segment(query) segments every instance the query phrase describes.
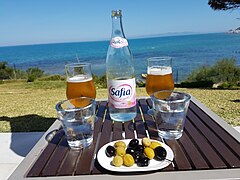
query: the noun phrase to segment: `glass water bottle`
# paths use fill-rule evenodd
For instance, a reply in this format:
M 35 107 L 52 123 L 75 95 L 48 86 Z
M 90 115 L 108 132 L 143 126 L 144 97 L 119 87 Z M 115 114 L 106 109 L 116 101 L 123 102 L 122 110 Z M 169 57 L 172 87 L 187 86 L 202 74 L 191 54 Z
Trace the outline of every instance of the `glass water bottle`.
M 106 61 L 106 71 L 107 81 L 108 95 L 109 111 L 111 119 L 115 121 L 124 122 L 134 119 L 136 116 L 136 85 L 134 68 L 133 61 L 133 57 L 128 45 L 128 42 L 124 34 L 122 24 L 122 13 L 120 9 L 112 12 L 112 32 L 111 39 L 107 54 Z

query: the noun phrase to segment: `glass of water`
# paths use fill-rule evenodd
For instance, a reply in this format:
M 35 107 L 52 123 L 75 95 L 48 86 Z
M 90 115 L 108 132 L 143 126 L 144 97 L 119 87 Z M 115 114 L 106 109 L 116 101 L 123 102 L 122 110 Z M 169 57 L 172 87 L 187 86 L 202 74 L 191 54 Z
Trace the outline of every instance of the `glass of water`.
M 179 139 L 182 135 L 184 127 L 187 112 L 189 104 L 191 97 L 190 95 L 185 93 L 173 91 L 164 90 L 162 91 L 158 91 L 152 94 L 151 97 L 153 103 L 154 111 L 154 116 L 158 130 L 158 133 L 160 137 L 167 139 Z
M 95 118 L 96 103 L 94 99 L 86 97 L 81 97 L 79 98 L 72 99 L 60 101 L 56 106 L 56 107 L 58 118 L 61 122 L 70 148 L 74 149 L 78 149 L 85 148 L 91 145 L 91 144 L 93 140 L 93 134 Z

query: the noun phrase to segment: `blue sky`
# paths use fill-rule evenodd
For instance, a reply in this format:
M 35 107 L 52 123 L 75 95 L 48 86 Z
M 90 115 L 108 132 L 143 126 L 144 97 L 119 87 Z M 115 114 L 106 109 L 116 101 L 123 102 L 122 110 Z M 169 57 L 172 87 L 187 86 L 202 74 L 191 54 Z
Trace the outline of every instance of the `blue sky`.
M 198 33 L 221 32 L 225 32 L 232 28 L 236 28 L 240 26 L 240 20 L 237 20 L 240 16 L 239 10 L 231 11 L 215 11 L 210 8 L 208 4 L 208 0 L 171 0 L 173 1 L 161 0 L 0 0 L 0 46 L 13 45 L 64 42 L 88 41 L 109 39 L 111 34 L 111 9 L 122 9 L 123 13 L 123 22 L 125 34 L 128 38 L 158 34 L 182 32 L 194 32 Z

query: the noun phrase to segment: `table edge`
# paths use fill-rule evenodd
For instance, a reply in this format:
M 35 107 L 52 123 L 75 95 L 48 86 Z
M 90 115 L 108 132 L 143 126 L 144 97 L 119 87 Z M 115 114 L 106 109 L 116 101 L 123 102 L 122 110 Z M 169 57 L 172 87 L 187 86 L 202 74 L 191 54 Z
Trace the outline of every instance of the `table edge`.
M 31 170 L 30 169 L 39 156 L 46 146 L 47 146 L 48 142 L 46 139 L 46 136 L 50 134 L 52 132 L 59 129 L 61 126 L 61 122 L 58 120 L 57 119 L 43 135 L 40 139 L 32 149 L 18 166 L 8 179 L 10 180 L 14 180 L 18 179 L 20 180 L 20 178 L 24 179 L 27 177 L 25 177 L 28 172 L 27 170 Z M 29 179 L 28 177 L 27 179 Z M 30 162 L 32 163 L 29 163 Z
M 72 176 L 67 176 L 47 177 L 32 177 L 26 178 L 19 176 L 12 177 L 19 180 L 45 180 L 49 179 L 58 180 L 64 180 L 68 179 L 69 180 L 73 180 L 81 178 L 81 180 L 89 180 L 90 177 L 93 180 L 119 179 L 123 178 L 134 179 L 142 180 L 146 180 L 146 178 L 171 179 L 183 179 L 187 180 L 198 179 L 206 180 L 215 179 L 222 179 L 220 180 L 229 179 L 239 179 L 240 175 L 240 171 L 239 168 L 235 168 L 237 169 L 218 169 L 212 170 L 182 171 L 160 172 L 148 174 L 134 175 L 122 175 L 124 176 L 116 175 L 118 176 L 107 174 L 91 175 L 91 177 L 88 176 L 90 175 Z
M 191 98 L 192 102 L 196 104 L 199 107 L 204 110 L 205 113 L 209 116 L 224 129 L 239 142 L 240 142 L 240 133 L 225 121 L 210 109 L 207 107 L 194 97 L 192 96 Z

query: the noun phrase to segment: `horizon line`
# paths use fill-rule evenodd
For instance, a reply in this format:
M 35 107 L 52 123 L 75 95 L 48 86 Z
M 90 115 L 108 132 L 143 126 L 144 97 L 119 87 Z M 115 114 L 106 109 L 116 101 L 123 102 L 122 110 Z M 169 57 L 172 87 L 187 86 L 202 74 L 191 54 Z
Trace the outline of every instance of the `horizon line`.
M 127 39 L 141 39 L 150 38 L 165 37 L 178 36 L 195 35 L 205 34 L 220 33 L 227 33 L 225 32 L 170 32 L 168 33 L 155 34 L 147 35 L 136 35 L 128 37 Z M 52 42 L 44 42 L 24 44 L 6 45 L 0 45 L 0 48 L 4 47 L 8 47 L 25 46 L 44 45 L 53 44 L 73 43 L 77 43 L 92 42 L 97 42 L 108 41 L 111 39 L 109 38 L 103 38 L 103 39 L 85 40 L 68 41 Z

